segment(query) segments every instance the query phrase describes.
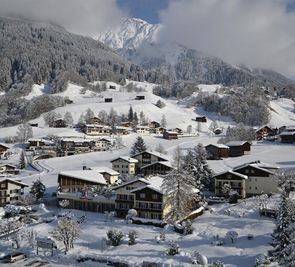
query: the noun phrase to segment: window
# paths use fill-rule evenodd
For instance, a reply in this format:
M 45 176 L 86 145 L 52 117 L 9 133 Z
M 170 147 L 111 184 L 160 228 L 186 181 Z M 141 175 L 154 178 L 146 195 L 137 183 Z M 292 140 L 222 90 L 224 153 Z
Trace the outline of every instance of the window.
M 252 188 L 250 185 L 249 187 L 250 191 Z
M 140 193 L 140 198 L 145 198 L 146 196 L 146 194 L 144 193 Z
M 1 183 L 1 188 L 6 188 L 6 187 L 5 183 Z
M 251 170 L 251 173 L 254 174 L 256 172 L 253 170 Z
M 249 173 L 249 170 L 247 169 L 246 168 L 245 173 Z
M 152 194 L 152 199 L 158 199 L 158 195 L 156 194 Z
M 255 187 L 255 190 L 257 190 L 257 187 Z

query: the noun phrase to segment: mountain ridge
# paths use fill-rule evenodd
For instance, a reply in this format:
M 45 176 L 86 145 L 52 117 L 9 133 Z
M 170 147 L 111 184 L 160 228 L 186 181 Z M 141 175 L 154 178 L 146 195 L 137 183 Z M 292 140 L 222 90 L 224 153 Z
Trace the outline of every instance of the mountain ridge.
M 246 67 L 232 65 L 214 56 L 192 49 L 187 48 L 178 44 L 168 44 L 160 38 L 162 24 L 150 24 L 140 19 L 124 18 L 118 26 L 111 28 L 100 34 L 97 38 L 99 41 L 109 46 L 120 55 L 135 64 L 142 66 L 145 70 L 164 73 L 169 82 L 173 82 L 181 80 L 194 81 L 198 83 L 203 83 L 214 84 L 219 83 L 228 86 L 238 85 L 242 86 L 252 84 L 271 86 L 282 86 L 295 82 L 274 71 L 256 68 L 252 70 Z M 150 82 L 159 82 L 156 77 L 149 79 Z

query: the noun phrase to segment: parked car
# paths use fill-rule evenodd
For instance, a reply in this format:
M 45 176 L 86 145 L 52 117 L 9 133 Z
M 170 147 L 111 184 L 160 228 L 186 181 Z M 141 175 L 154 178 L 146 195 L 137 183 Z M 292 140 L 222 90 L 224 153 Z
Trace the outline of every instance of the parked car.
M 3 257 L 3 262 L 8 263 L 13 263 L 27 258 L 26 254 L 22 252 L 14 252 L 12 253 L 11 253 Z

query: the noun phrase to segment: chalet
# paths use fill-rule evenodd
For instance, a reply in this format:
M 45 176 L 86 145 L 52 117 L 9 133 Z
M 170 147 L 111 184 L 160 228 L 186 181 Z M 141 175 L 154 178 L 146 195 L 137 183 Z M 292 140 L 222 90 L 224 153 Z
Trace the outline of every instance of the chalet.
M 135 100 L 144 100 L 145 98 L 145 96 L 143 95 L 139 95 L 135 97 Z
M 218 196 L 225 196 L 225 194 L 223 191 L 223 186 L 226 184 L 230 185 L 231 189 L 237 192 L 240 198 L 245 198 L 246 196 L 246 181 L 248 178 L 248 176 L 242 174 L 231 170 L 230 170 L 218 174 L 213 177 L 215 181 L 215 194 Z
M 152 121 L 148 124 L 149 128 L 158 128 L 162 125 L 160 123 L 155 121 Z
M 248 178 L 246 182 L 246 195 L 249 196 L 257 195 L 263 193 L 267 194 L 270 193 L 274 193 L 278 192 L 278 187 L 279 189 L 278 182 L 277 174 L 279 167 L 270 165 L 258 161 L 256 162 L 248 163 L 234 168 L 233 171 L 247 176 Z
M 102 174 L 101 174 L 94 170 L 84 170 L 80 171 L 67 171 L 59 173 L 58 178 L 59 190 L 57 194 L 58 201 L 64 200 L 68 200 L 69 204 L 68 208 L 70 208 L 88 211 L 101 212 L 110 211 L 114 211 L 115 207 L 115 199 L 111 197 L 109 199 L 101 194 L 94 192 L 98 192 L 106 187 L 107 183 Z
M 8 154 L 9 147 L 3 144 L 0 144 L 0 159 L 3 158 L 7 158 Z
M 17 167 L 13 165 L 9 164 L 2 164 L 4 165 L 0 165 L 0 176 L 8 176 L 15 175 L 19 174 L 19 169 L 17 169 Z
M 36 139 L 28 139 L 28 144 L 27 149 L 32 151 L 39 150 L 51 150 L 55 148 L 55 142 L 51 141 L 52 140 L 42 139 L 38 139 L 34 138 Z
M 204 116 L 200 116 L 202 117 L 196 117 L 196 122 L 200 122 L 205 123 L 207 122 L 207 118 Z
M 180 128 L 176 128 L 178 127 L 171 129 L 168 131 L 176 132 L 178 134 L 183 134 L 183 130 Z
M 118 172 L 122 175 L 126 175 L 133 176 L 136 174 L 136 167 L 138 163 L 138 161 L 137 159 L 126 156 L 122 156 L 111 161 L 112 165 L 112 169 Z
M 103 124 L 103 121 L 98 117 L 94 117 L 90 118 L 87 122 L 87 124 L 99 124 L 97 125 L 102 124 Z
M 121 126 L 130 128 L 134 127 L 134 123 L 132 122 L 128 122 L 130 121 L 126 122 L 122 122 L 121 125 Z
M 109 85 L 109 89 L 114 89 L 112 90 L 116 89 L 116 86 L 115 85 Z
M 7 179 L 9 178 L 3 178 L 5 179 L 0 179 L 0 206 L 4 206 L 11 203 L 11 202 L 16 201 L 18 200 L 20 196 L 24 194 L 24 188 L 29 186 L 17 180 Z
M 205 147 L 207 154 L 207 159 L 211 159 L 216 160 L 223 158 L 225 158 L 229 157 L 230 149 L 228 146 L 221 144 L 210 144 Z
M 114 191 L 116 196 L 115 201 L 115 209 L 117 217 L 121 218 L 125 218 L 127 214 L 129 209 L 133 209 L 134 207 L 134 194 L 130 192 L 136 188 L 140 188 L 150 183 L 145 179 L 141 178 L 137 178 L 132 180 L 131 180 L 113 188 Z
M 295 131 L 293 132 L 282 132 L 280 135 L 281 144 L 282 143 L 294 143 L 295 141 Z
M 169 140 L 178 139 L 178 134 L 177 132 L 169 131 L 164 131 L 163 134 L 163 138 Z
M 111 98 L 106 98 L 105 97 L 104 102 L 108 103 L 113 101 L 113 99 Z
M 159 127 L 155 129 L 157 131 L 154 133 L 158 134 L 162 134 L 167 130 L 163 127 Z
M 167 156 L 156 151 L 147 150 L 134 155 L 132 157 L 138 161 L 137 165 L 138 169 L 139 169 L 145 166 L 149 165 L 153 163 L 167 161 L 168 163 L 169 159 Z
M 149 126 L 137 126 L 136 128 L 136 132 L 137 134 L 146 135 L 150 134 L 150 130 Z
M 101 138 L 101 139 L 94 140 L 94 147 L 92 147 L 92 150 L 97 152 L 98 151 L 106 151 L 110 149 L 111 145 L 111 141 L 105 138 Z
M 52 126 L 55 128 L 66 128 L 68 126 L 65 120 L 61 119 L 58 119 L 54 121 Z
M 276 133 L 276 131 L 268 126 L 266 125 L 262 127 L 261 127 L 255 131 L 257 141 L 258 140 L 260 140 L 270 136 L 274 136 Z
M 162 175 L 166 174 L 173 169 L 173 167 L 169 161 L 158 161 L 160 162 L 155 162 L 148 165 L 144 166 L 140 169 L 140 173 L 144 175 L 145 176 L 154 175 L 158 175 L 162 174 Z
M 281 127 L 280 127 L 278 131 L 279 133 L 288 132 L 295 132 L 295 126 L 283 126 Z
M 95 146 L 95 141 L 87 139 L 80 138 L 64 138 L 60 139 L 60 145 L 61 151 L 59 151 L 59 156 L 69 156 L 82 153 L 87 153 L 92 151 Z
M 128 127 L 120 126 L 116 126 L 115 128 L 117 136 L 118 135 L 126 135 L 131 133 L 132 132 L 132 128 Z
M 159 220 L 163 220 L 164 212 L 163 201 L 164 195 L 163 197 L 163 192 L 161 188 L 162 180 L 160 177 L 157 177 L 159 180 L 159 182 L 150 182 L 150 184 L 142 186 L 142 187 L 135 189 L 130 192 L 134 194 L 134 208 L 137 212 L 137 217 L 146 219 Z
M 103 125 L 91 124 L 86 124 L 83 129 L 84 133 L 88 135 L 95 136 L 107 136 L 111 134 L 111 127 Z
M 120 173 L 110 168 L 106 167 L 90 167 L 89 169 L 97 172 L 103 175 L 104 178 L 107 183 L 107 184 L 112 185 L 116 183 L 117 183 Z
M 242 156 L 246 154 L 249 154 L 251 150 L 251 146 L 250 142 L 246 141 L 231 141 L 226 144 L 230 149 L 230 157 L 235 157 Z

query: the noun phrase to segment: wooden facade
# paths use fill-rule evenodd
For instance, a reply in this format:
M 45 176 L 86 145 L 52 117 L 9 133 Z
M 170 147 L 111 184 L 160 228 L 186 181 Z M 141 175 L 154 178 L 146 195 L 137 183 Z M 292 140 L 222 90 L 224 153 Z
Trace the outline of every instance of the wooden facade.
M 226 144 L 230 149 L 230 157 L 235 157 L 242 156 L 249 153 L 251 150 L 251 145 L 250 143 L 246 141 L 247 142 L 230 142 Z
M 176 132 L 165 131 L 164 133 L 163 131 L 163 138 L 169 140 L 178 139 L 178 133 Z
M 9 148 L 8 146 L 1 144 L 0 145 L 0 159 L 3 158 L 7 157 L 7 155 Z
M 207 122 L 207 118 L 204 116 L 200 116 L 202 117 L 196 117 L 196 121 L 199 122 L 206 123 Z
M 276 134 L 276 131 L 268 126 L 266 126 L 268 125 L 264 126 L 255 131 L 256 135 L 256 139 L 259 140 L 260 140 L 266 137 L 273 136 Z
M 134 203 L 135 203 L 134 208 L 137 212 L 137 217 L 146 219 L 159 220 L 163 220 L 163 195 L 159 190 L 155 189 L 154 189 L 150 186 L 146 186 L 146 187 L 133 190 L 132 192 L 133 192 L 135 196 Z
M 156 162 L 145 166 L 141 168 L 140 173 L 144 175 L 145 176 L 161 174 L 163 175 L 166 174 L 173 169 L 171 165 L 167 162 L 166 161 L 164 162 Z
M 289 143 L 291 144 L 295 142 L 295 132 L 284 132 L 280 134 L 280 137 L 281 143 Z
M 19 174 L 19 169 L 17 169 L 17 167 L 13 165 L 7 164 L 2 164 L 4 165 L 0 165 L 0 176 L 15 175 Z
M 223 158 L 225 158 L 229 157 L 230 152 L 230 148 L 228 146 L 220 145 L 216 145 L 210 144 L 205 147 L 207 154 L 207 159 L 211 159 L 216 160 Z

